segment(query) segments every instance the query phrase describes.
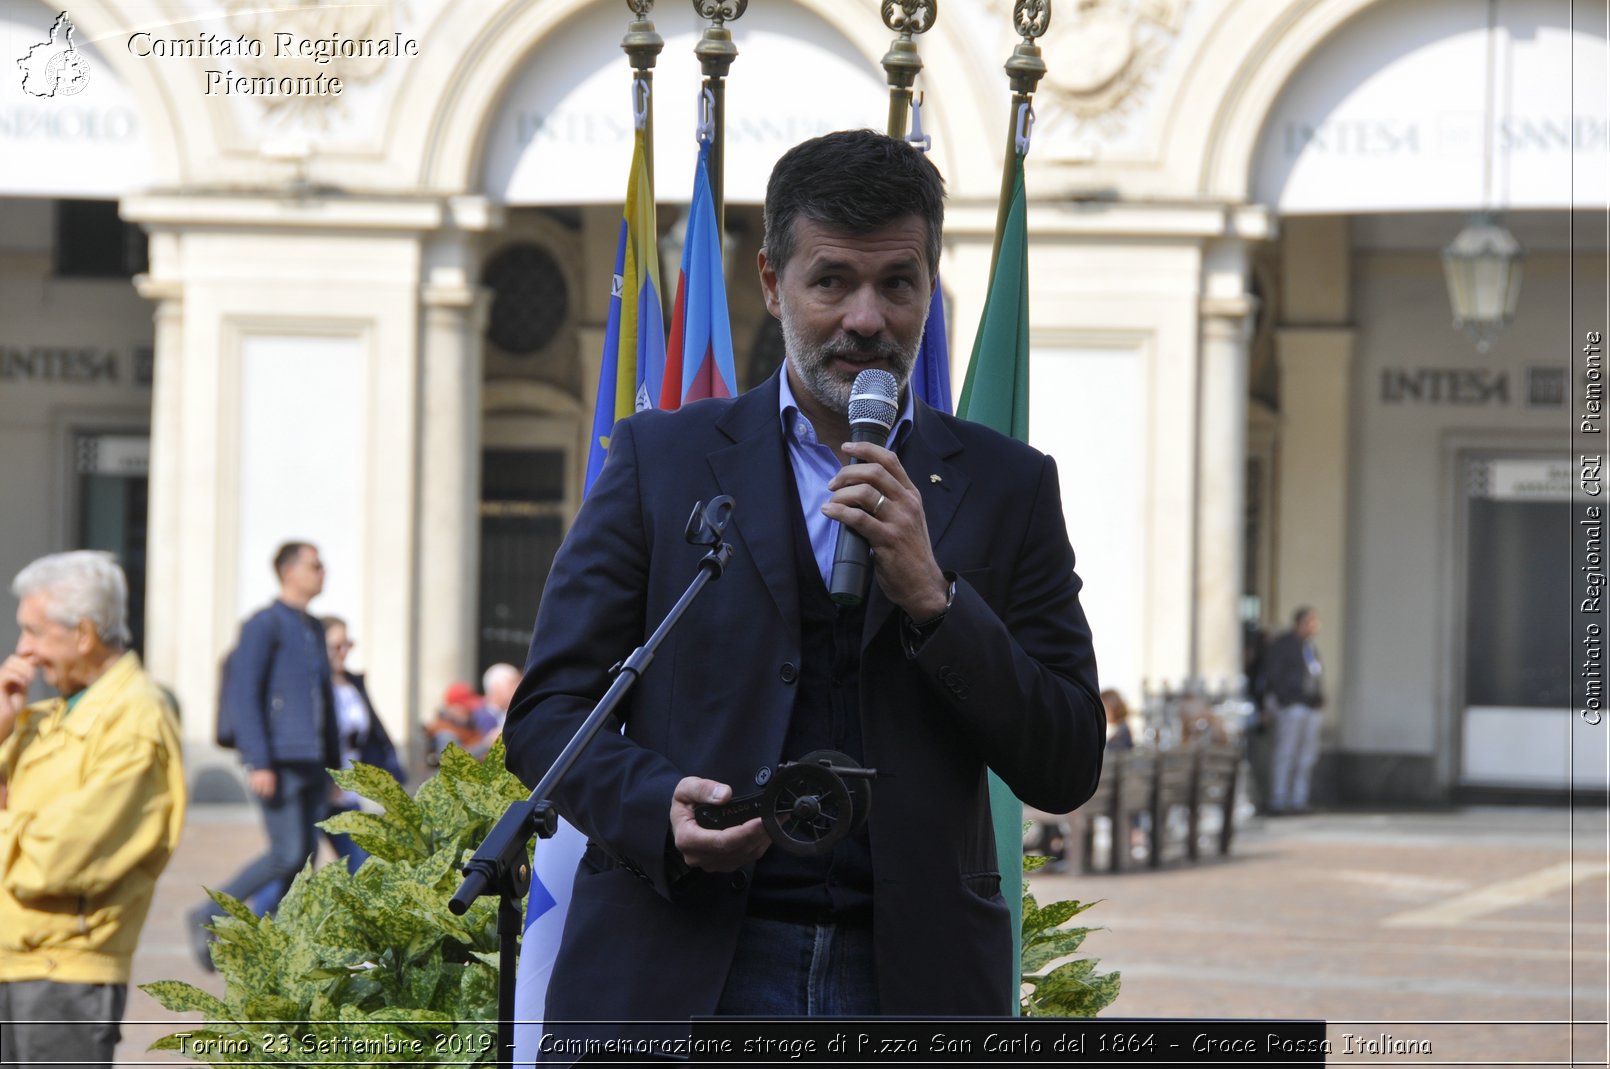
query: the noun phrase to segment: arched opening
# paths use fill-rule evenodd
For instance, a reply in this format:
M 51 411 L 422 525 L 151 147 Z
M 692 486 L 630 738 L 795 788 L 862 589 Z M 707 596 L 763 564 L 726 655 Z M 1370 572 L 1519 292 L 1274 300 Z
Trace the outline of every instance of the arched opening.
M 1607 782 L 1603 757 L 1573 765 L 1567 704 L 1569 579 L 1567 439 L 1572 307 L 1605 282 L 1603 236 L 1572 230 L 1572 210 L 1604 190 L 1585 179 L 1610 163 L 1610 130 L 1572 95 L 1605 83 L 1602 20 L 1572 19 L 1568 6 L 1531 0 L 1500 0 L 1490 38 L 1487 4 L 1393 1 L 1371 5 L 1340 26 L 1309 54 L 1272 103 L 1251 156 L 1250 196 L 1278 210 L 1282 231 L 1265 275 L 1271 313 L 1260 366 L 1254 343 L 1253 385 L 1275 408 L 1275 478 L 1262 528 L 1274 531 L 1269 620 L 1278 620 L 1297 604 L 1318 603 L 1326 616 L 1342 707 L 1329 714 L 1336 750 L 1328 775 L 1341 797 L 1434 800 L 1492 792 L 1555 791 Z M 1524 288 L 1514 320 L 1486 353 L 1453 328 L 1441 251 L 1477 211 L 1497 211 L 1526 249 Z

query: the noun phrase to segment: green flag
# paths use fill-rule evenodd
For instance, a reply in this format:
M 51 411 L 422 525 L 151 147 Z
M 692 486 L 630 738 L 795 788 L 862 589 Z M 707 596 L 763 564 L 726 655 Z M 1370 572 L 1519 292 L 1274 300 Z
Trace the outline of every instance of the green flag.
M 1028 433 L 1029 328 L 1026 215 L 1023 154 L 1015 154 L 1013 193 L 1000 235 L 985 305 L 957 411 L 957 415 L 1026 442 Z M 1013 1013 L 1019 1010 L 1022 902 L 1019 892 L 1022 868 L 1022 804 L 999 777 L 990 772 L 989 787 L 1003 896 L 1011 909 L 1014 953 L 1011 985 Z
M 960 417 L 983 424 L 1019 440 L 1028 441 L 1029 332 L 1027 239 L 1023 155 L 1015 157 L 1013 192 L 992 269 L 989 288 L 957 412 Z

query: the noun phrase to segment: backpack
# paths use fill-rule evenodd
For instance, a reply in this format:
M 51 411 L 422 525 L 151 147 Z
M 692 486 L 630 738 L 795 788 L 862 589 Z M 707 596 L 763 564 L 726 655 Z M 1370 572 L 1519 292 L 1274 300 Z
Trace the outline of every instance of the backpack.
M 1268 726 L 1269 716 L 1266 706 L 1271 690 L 1268 674 L 1267 637 L 1263 629 L 1249 622 L 1244 629 L 1244 656 L 1247 680 L 1246 695 L 1252 706 L 1248 724 L 1249 730 L 1255 734 L 1261 733 Z
M 217 711 L 214 740 L 217 746 L 224 749 L 237 749 L 237 744 L 234 715 L 227 702 L 230 677 L 237 663 L 239 648 L 238 644 L 224 656 L 220 666 L 216 707 Z M 278 627 L 272 630 L 271 657 L 278 645 Z

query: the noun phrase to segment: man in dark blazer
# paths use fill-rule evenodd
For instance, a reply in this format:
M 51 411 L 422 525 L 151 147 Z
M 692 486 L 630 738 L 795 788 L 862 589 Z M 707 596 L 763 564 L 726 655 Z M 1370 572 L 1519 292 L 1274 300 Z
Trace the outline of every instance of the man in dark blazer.
M 683 540 L 692 503 L 732 494 L 734 561 L 669 638 L 623 708 L 624 731 L 603 730 L 554 794 L 561 813 L 589 836 L 546 1004 L 552 1054 L 573 1055 L 568 1038 L 645 1033 L 639 1023 L 720 1014 L 1010 1014 L 1011 938 L 1005 894 L 1018 894 L 1019 873 L 998 873 L 985 776 L 991 767 L 1031 806 L 1062 813 L 1088 798 L 1099 776 L 1105 719 L 1053 462 L 1024 444 L 928 408 L 907 387 L 937 271 L 944 188 L 931 164 L 907 144 L 865 131 L 819 137 L 784 154 L 769 183 L 760 276 L 769 308 L 784 324 L 786 368 L 739 399 L 699 402 L 674 413 L 645 411 L 615 426 L 608 460 L 555 559 L 507 729 L 510 767 L 528 784 L 537 781 L 610 683 L 609 667 L 646 638 L 689 584 L 703 550 Z M 778 764 L 822 747 L 877 769 L 868 823 L 821 858 L 800 858 L 772 847 L 760 820 L 720 832 L 699 828 L 692 807 L 757 792 Z M 868 366 L 890 371 L 902 385 L 902 416 L 884 446 L 849 443 L 847 400 L 853 376 Z M 839 522 L 866 537 L 876 576 L 863 607 L 835 607 L 825 589 Z M 569 1029 L 571 1021 L 620 1022 Z

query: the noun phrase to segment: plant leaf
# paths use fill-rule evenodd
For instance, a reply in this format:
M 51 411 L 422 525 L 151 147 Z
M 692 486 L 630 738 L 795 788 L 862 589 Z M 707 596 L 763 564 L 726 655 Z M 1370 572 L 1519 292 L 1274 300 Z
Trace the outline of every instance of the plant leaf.
M 157 981 L 140 985 L 139 989 L 150 995 L 171 1012 L 201 1012 L 210 1020 L 227 1019 L 228 1011 L 224 1003 L 209 993 L 190 984 L 178 981 Z
M 483 763 L 452 747 L 438 771 L 409 798 L 391 776 L 369 765 L 335 773 L 337 781 L 382 804 L 384 813 L 349 813 L 331 817 L 323 827 L 350 835 L 373 855 L 355 875 L 338 863 L 299 872 L 272 918 L 258 919 L 239 901 L 214 894 L 224 912 L 214 925 L 213 957 L 227 991 L 222 1001 L 188 984 L 162 980 L 144 988 L 172 1012 L 200 1012 L 210 1025 L 189 1034 L 249 1042 L 252 1062 L 353 1065 L 355 1040 L 407 1035 L 421 1042 L 421 1053 L 400 1052 L 399 1059 L 432 1062 L 442 1058 L 436 1040 L 450 1036 L 452 1064 L 489 1064 L 497 1055 L 492 1029 L 497 1013 L 496 901 L 482 898 L 461 918 L 448 911 L 447 900 L 460 880 L 459 868 L 510 803 L 526 798 L 528 790 L 504 767 L 501 742 Z M 180 1050 L 177 1032 L 152 1049 Z M 191 1047 L 185 1053 L 199 1061 L 209 1057 Z M 261 1037 L 276 1037 L 266 1050 Z

